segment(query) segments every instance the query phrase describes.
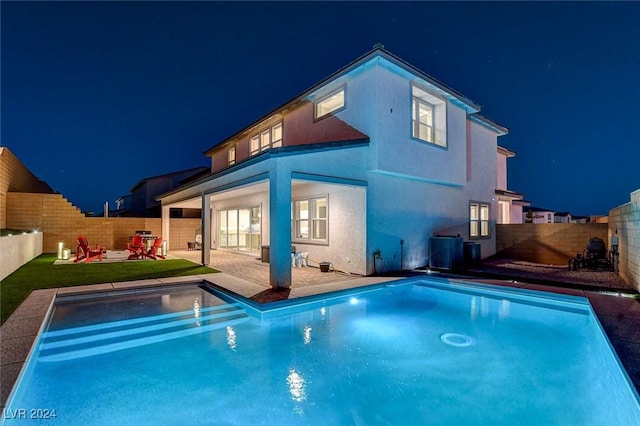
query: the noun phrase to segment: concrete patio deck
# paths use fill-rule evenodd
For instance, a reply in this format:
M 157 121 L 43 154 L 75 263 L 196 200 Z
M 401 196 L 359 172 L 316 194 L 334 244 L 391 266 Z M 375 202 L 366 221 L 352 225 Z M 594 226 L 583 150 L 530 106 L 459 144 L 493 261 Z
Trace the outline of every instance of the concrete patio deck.
M 268 283 L 269 267 L 252 256 L 212 250 L 210 266 L 222 272 L 196 276 L 111 283 L 34 291 L 0 328 L 0 381 L 0 406 L 4 408 L 9 394 L 21 371 L 49 310 L 57 295 L 73 298 L 83 298 L 92 293 L 178 285 L 206 279 L 216 285 L 246 298 L 253 298 L 271 289 Z M 478 278 L 466 278 L 474 282 L 587 297 L 636 389 L 640 394 L 640 302 L 633 298 L 578 289 L 527 283 L 509 280 Z M 369 285 L 399 279 L 403 277 L 364 277 L 333 272 L 323 273 L 317 268 L 292 268 L 292 287 L 285 298 L 294 298 Z M 170 251 L 171 257 L 180 257 L 199 263 L 201 253 L 197 251 Z

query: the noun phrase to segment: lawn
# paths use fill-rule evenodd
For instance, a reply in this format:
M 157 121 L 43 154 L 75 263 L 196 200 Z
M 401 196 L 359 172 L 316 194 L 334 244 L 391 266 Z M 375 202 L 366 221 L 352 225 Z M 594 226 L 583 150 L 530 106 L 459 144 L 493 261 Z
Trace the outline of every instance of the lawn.
M 176 259 L 153 262 L 129 262 L 107 263 L 94 262 L 65 265 L 54 265 L 56 254 L 43 254 L 26 264 L 4 279 L 0 285 L 0 324 L 4 322 L 26 297 L 30 294 L 31 290 L 101 283 L 184 276 L 213 273 L 219 271 L 182 259 Z

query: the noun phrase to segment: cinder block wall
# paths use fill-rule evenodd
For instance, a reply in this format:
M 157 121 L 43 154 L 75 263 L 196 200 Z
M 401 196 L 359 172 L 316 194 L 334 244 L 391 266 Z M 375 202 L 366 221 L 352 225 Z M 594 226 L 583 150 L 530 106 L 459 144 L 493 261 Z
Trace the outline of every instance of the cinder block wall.
M 615 235 L 616 229 L 619 239 L 619 274 L 628 283 L 640 291 L 640 189 L 631 193 L 631 201 L 628 203 L 613 209 L 609 211 L 609 236 Z
M 7 194 L 11 192 L 40 193 L 54 193 L 51 187 L 31 173 L 11 152 L 7 147 L 0 147 L 0 228 L 11 228 L 7 223 L 7 209 L 8 205 L 7 198 Z
M 500 224 L 496 226 L 496 255 L 538 263 L 548 264 L 567 265 L 568 259 L 574 257 L 579 253 L 583 252 L 590 238 L 598 237 L 604 240 L 608 248 L 608 225 L 601 223 L 571 224 Z
M 77 208 L 59 194 L 41 194 L 9 192 L 7 196 L 7 224 L 9 228 L 29 230 L 37 229 L 43 232 L 43 253 L 53 253 L 57 251 L 58 242 L 63 242 L 66 248 L 70 248 L 75 252 L 77 236 L 81 234 L 86 236 L 90 244 L 99 244 L 109 250 L 124 250 L 130 237 L 138 230 L 152 231 L 153 235 L 161 236 L 161 218 L 121 218 L 87 217 Z M 187 241 L 194 241 L 196 229 L 200 226 L 200 219 L 189 219 L 175 218 L 170 220 L 169 250 L 180 249 L 187 249 Z

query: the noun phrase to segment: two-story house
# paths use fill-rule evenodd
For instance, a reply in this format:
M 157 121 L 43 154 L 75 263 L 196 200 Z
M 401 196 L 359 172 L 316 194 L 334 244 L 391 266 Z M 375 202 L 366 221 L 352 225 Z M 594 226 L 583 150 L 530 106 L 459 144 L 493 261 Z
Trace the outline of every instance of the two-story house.
M 504 189 L 498 198 L 498 181 L 498 137 L 507 134 L 507 129 L 480 115 L 480 106 L 476 103 L 377 45 L 373 49 L 285 104 L 215 145 L 204 154 L 211 159 L 211 175 L 161 195 L 164 236 L 168 236 L 170 208 L 202 207 L 202 264 L 209 264 L 212 248 L 258 255 L 263 244 L 270 247 L 270 282 L 272 286 L 291 286 L 291 246 L 308 253 L 310 262 L 331 262 L 336 269 L 362 275 L 419 267 L 429 263 L 428 242 L 432 235 L 456 235 L 480 243 L 483 257 L 495 253 L 495 224 L 499 209 L 498 199 L 508 205 L 519 196 Z

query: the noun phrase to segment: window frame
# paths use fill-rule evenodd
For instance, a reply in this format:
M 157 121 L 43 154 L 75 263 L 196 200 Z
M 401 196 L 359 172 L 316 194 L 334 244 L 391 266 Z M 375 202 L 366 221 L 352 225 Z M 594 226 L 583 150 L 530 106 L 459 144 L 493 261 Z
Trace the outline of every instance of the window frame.
M 284 123 L 280 122 L 275 124 L 270 128 L 271 132 L 271 148 L 275 148 L 282 147 L 283 139 L 283 124 Z M 277 139 L 275 139 L 275 134 L 276 128 L 280 128 L 280 137 Z
M 227 160 L 228 166 L 232 166 L 236 164 L 236 145 L 234 145 L 230 147 L 227 154 Z
M 443 149 L 448 149 L 448 136 L 447 121 L 448 101 L 434 94 L 419 84 L 410 83 L 410 138 L 417 141 L 436 147 Z M 419 108 L 420 104 L 429 106 L 431 110 L 430 140 L 426 139 L 420 137 L 420 129 Z
M 412 96 L 412 136 L 416 139 L 437 145 L 435 141 L 435 106 L 432 104 L 416 96 Z M 428 107 L 430 111 L 430 123 L 423 123 L 420 119 L 420 115 L 419 113 L 421 105 Z M 427 126 L 429 130 L 427 139 L 422 138 L 420 130 L 421 125 Z
M 329 244 L 329 195 L 321 195 L 323 196 L 303 197 L 292 200 L 292 242 L 327 245 Z M 324 217 L 316 215 L 315 203 L 319 200 L 324 200 L 325 206 L 325 213 Z M 326 238 L 315 238 L 316 223 L 324 223 L 324 231 Z M 300 215 L 300 203 L 307 203 L 306 211 L 307 215 L 304 219 Z M 306 237 L 300 235 L 301 225 L 306 222 L 307 233 Z
M 479 201 L 469 201 L 469 239 L 484 239 L 491 238 L 491 210 L 490 203 Z M 476 209 L 476 213 L 474 218 L 473 210 L 474 206 Z M 483 218 L 483 212 L 486 213 L 486 218 Z
M 257 134 L 249 138 L 250 154 L 251 156 L 258 154 L 260 151 L 260 134 Z M 255 141 L 255 146 L 254 144 Z
M 277 148 L 282 146 L 283 142 L 283 132 L 284 128 L 283 121 L 279 121 L 271 126 L 263 129 L 249 137 L 249 144 L 250 156 L 256 155 L 271 148 Z M 279 139 L 274 139 L 275 132 L 278 127 L 280 130 L 280 135 Z M 263 142 L 267 140 L 267 144 Z
M 343 85 L 319 98 L 313 102 L 314 106 L 314 121 L 317 121 L 333 115 L 337 113 L 346 109 L 347 105 L 347 100 L 346 85 Z M 319 114 L 319 107 L 322 103 L 327 101 L 335 96 L 340 93 L 342 91 L 342 104 L 335 108 L 321 114 Z

